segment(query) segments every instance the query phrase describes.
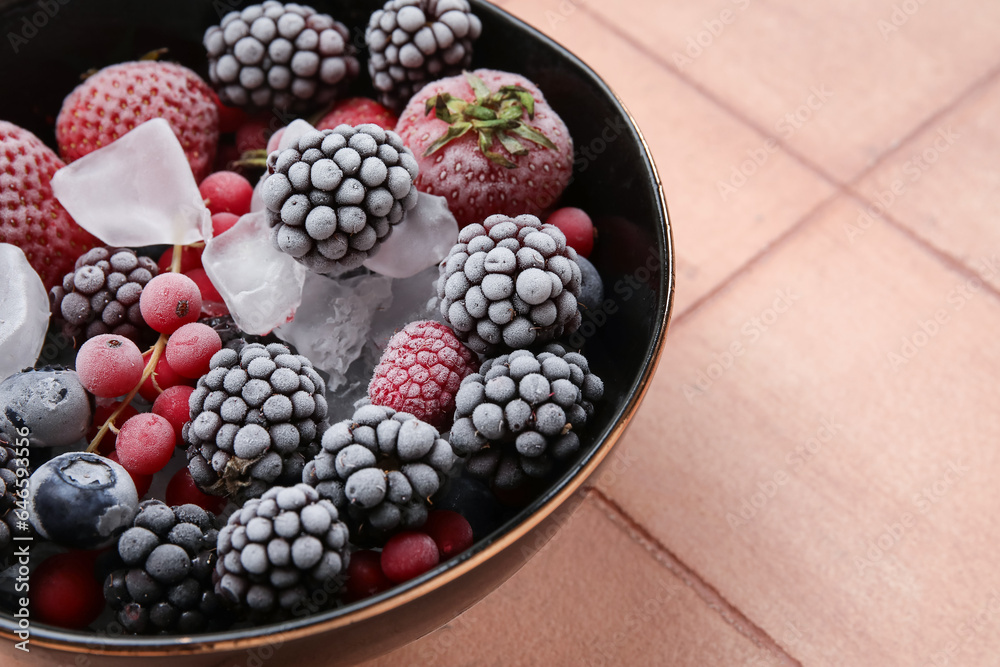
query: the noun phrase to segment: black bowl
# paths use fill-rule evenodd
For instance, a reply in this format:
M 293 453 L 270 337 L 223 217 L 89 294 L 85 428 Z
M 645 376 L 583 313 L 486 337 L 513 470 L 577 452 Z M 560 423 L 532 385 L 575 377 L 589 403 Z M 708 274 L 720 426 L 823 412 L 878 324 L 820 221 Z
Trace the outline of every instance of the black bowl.
M 537 498 L 466 552 L 419 577 L 382 594 L 354 604 L 284 622 L 217 634 L 136 638 L 31 625 L 30 654 L 48 664 L 129 664 L 139 656 L 170 664 L 199 665 L 265 662 L 275 654 L 283 665 L 308 656 L 337 656 L 346 664 L 392 650 L 448 622 L 509 578 L 553 535 L 580 499 L 579 489 L 604 461 L 637 409 L 655 369 L 666 334 L 673 298 L 673 257 L 666 201 L 648 147 L 625 108 L 605 83 L 575 56 L 537 31 L 490 4 L 472 0 L 484 26 L 472 65 L 522 73 L 535 82 L 569 127 L 576 146 L 574 177 L 561 202 L 590 211 L 600 234 L 592 260 L 605 278 L 606 298 L 603 308 L 585 314 L 582 328 L 569 342 L 575 347 L 584 346 L 595 372 L 605 380 L 606 393 L 584 438 L 581 458 Z M 207 74 L 201 35 L 229 10 L 242 4 L 233 0 L 175 0 L 168 2 L 34 0 L 30 2 L 0 0 L 0 62 L 6 92 L 0 97 L 0 118 L 27 128 L 54 147 L 54 121 L 64 96 L 79 82 L 80 72 L 132 59 L 159 47 L 169 47 L 169 58 Z M 363 53 L 363 27 L 380 0 L 350 1 L 310 3 L 350 26 Z M 18 621 L 7 613 L 0 614 L 3 651 L 16 656 Z M 364 73 L 352 93 L 369 94 Z

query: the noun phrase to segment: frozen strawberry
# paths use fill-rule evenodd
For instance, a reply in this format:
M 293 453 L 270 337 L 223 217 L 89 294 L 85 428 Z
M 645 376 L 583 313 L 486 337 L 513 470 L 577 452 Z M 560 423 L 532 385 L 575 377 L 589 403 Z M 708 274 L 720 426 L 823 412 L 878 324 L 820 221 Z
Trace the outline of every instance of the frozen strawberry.
M 196 180 L 200 182 L 209 172 L 214 161 L 219 133 L 219 114 L 209 86 L 194 72 L 177 64 L 155 61 L 138 61 L 109 66 L 86 79 L 65 99 L 56 123 L 56 135 L 61 155 L 68 163 L 109 144 L 147 120 L 162 118 L 168 121 L 185 152 Z
M 75 223 L 68 213 L 53 196 L 50 182 L 54 173 L 64 165 L 57 155 L 32 133 L 5 121 L 0 121 L 0 243 L 9 243 L 20 247 L 48 290 L 60 284 L 65 274 L 73 271 L 76 258 L 100 243 L 98 240 Z
M 512 216 L 523 214 L 540 215 L 556 202 L 569 182 L 573 163 L 572 141 L 567 127 L 546 101 L 540 90 L 523 76 L 495 70 L 477 71 L 433 82 L 417 93 L 402 112 L 396 130 L 418 159 L 420 171 L 415 183 L 420 191 L 445 197 L 460 226 L 481 222 L 494 213 Z
M 338 102 L 330 112 L 322 118 L 316 126 L 318 130 L 331 129 L 342 124 L 354 126 L 369 123 L 378 125 L 387 130 L 393 130 L 398 122 L 397 116 L 390 110 L 372 99 L 361 97 L 354 97 Z

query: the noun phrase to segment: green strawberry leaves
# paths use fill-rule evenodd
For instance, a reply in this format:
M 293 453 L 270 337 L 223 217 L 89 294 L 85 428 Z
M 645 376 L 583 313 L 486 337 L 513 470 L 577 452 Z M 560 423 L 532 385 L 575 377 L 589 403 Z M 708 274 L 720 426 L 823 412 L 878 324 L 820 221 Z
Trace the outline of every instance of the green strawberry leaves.
M 435 117 L 450 125 L 448 130 L 427 147 L 423 156 L 429 156 L 452 141 L 474 130 L 478 136 L 478 146 L 483 155 L 496 164 L 506 168 L 518 168 L 517 164 L 492 148 L 496 139 L 512 157 L 527 155 L 530 150 L 518 138 L 523 139 L 549 150 L 556 150 L 555 144 L 539 130 L 522 120 L 525 115 L 532 121 L 535 111 L 535 100 L 531 93 L 520 86 L 504 86 L 495 92 L 491 91 L 479 77 L 469 72 L 463 72 L 476 97 L 473 103 L 444 92 L 430 98 L 425 103 L 425 114 L 434 112 Z

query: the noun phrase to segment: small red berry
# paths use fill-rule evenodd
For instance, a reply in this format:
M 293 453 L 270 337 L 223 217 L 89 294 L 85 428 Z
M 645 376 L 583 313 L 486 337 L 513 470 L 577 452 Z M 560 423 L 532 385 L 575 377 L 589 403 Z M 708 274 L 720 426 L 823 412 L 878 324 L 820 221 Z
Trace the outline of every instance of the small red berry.
M 238 216 L 232 213 L 223 212 L 221 213 L 217 213 L 212 216 L 212 226 L 213 236 L 218 236 L 224 233 L 233 227 L 238 221 L 240 216 Z
M 192 378 L 199 378 L 209 371 L 209 364 L 212 356 L 222 348 L 222 342 L 218 333 L 210 326 L 197 322 L 184 325 L 172 333 L 167 342 L 165 354 L 169 364 L 176 372 L 185 377 Z
M 183 426 L 190 418 L 189 398 L 194 391 L 194 387 L 179 385 L 167 389 L 155 399 L 152 408 L 153 413 L 165 418 L 173 427 L 176 438 L 176 444 L 180 447 L 182 442 L 181 433 Z
M 155 401 L 162 391 L 177 385 L 189 385 L 191 380 L 180 375 L 170 367 L 165 355 L 161 354 L 153 371 L 140 387 L 139 394 L 148 401 Z M 143 354 L 143 364 L 148 363 L 152 350 Z
M 246 178 L 236 172 L 228 171 L 220 171 L 211 174 L 203 180 L 199 186 L 199 191 L 205 202 L 208 209 L 213 215 L 218 213 L 225 212 L 241 215 L 249 213 L 251 200 L 253 193 L 253 187 Z
M 117 439 L 116 450 L 120 464 L 129 472 L 141 475 L 153 475 L 166 466 L 174 452 L 176 439 L 173 427 L 168 420 L 159 415 L 151 413 L 142 413 L 131 418 L 121 426 Z
M 72 629 L 83 629 L 100 615 L 105 603 L 101 584 L 94 575 L 94 570 L 96 555 L 91 552 L 73 551 L 52 556 L 40 565 L 30 576 L 30 607 L 32 616 L 35 620 L 61 627 Z
M 203 248 L 182 247 L 180 273 L 184 273 L 202 267 L 202 258 Z M 170 247 L 163 253 L 158 261 L 158 267 L 161 274 L 170 272 L 173 255 L 173 247 Z
M 202 296 L 202 314 L 206 317 L 216 317 L 227 315 L 229 311 L 224 302 L 223 298 L 214 285 L 204 269 L 195 269 L 184 274 L 196 283 Z
M 596 232 L 590 217 L 586 212 L 578 208 L 570 207 L 564 207 L 553 212 L 546 221 L 547 224 L 552 224 L 561 230 L 566 237 L 567 244 L 575 249 L 581 256 L 588 258 L 594 247 Z
M 89 442 L 95 437 L 100 429 L 111 415 L 121 406 L 121 401 L 98 400 L 92 424 L 85 437 Z M 114 451 L 117 435 L 114 431 L 109 429 L 103 437 L 96 453 L 105 456 Z M 139 412 L 129 404 L 116 419 L 116 425 L 120 425 Z
M 405 531 L 395 535 L 389 539 L 383 549 L 380 560 L 383 572 L 388 579 L 396 583 L 401 583 L 417 576 L 435 567 L 439 562 L 439 550 L 433 539 L 425 533 L 413 531 Z
M 390 110 L 372 99 L 360 97 L 355 97 L 342 100 L 335 105 L 331 111 L 318 122 L 316 126 L 317 130 L 332 129 L 341 124 L 346 124 L 354 126 L 369 123 L 375 124 L 387 130 L 394 130 L 399 118 Z
M 247 119 L 247 113 L 240 108 L 227 106 L 221 102 L 214 90 L 210 90 L 210 94 L 217 108 L 219 119 L 219 131 L 222 133 L 228 133 L 235 132 Z
M 192 478 L 188 467 L 183 467 L 176 472 L 167 485 L 165 496 L 166 505 L 175 506 L 186 504 L 194 504 L 217 515 L 223 510 L 226 504 L 226 497 L 206 494 L 199 489 Z
M 112 334 L 103 334 L 91 338 L 82 345 L 76 357 L 76 370 L 81 383 L 91 393 L 99 397 L 110 398 L 127 394 L 138 384 L 144 369 L 142 355 L 135 343 L 125 337 Z
M 347 578 L 345 584 L 345 596 L 348 601 L 355 601 L 366 598 L 389 589 L 393 586 L 393 582 L 386 577 L 381 568 L 381 554 L 372 550 L 360 550 L 351 554 L 347 569 Z
M 474 540 L 471 525 L 461 514 L 447 510 L 436 510 L 429 513 L 427 520 L 421 529 L 433 539 L 439 550 L 441 559 L 444 560 L 462 552 L 472 546 Z
M 153 479 L 153 475 L 145 475 L 126 470 L 134 483 L 139 500 L 142 499 L 148 492 L 152 484 Z M 116 451 L 112 451 L 105 456 L 121 466 L 121 462 Z
M 140 302 L 141 314 L 148 325 L 156 331 L 169 334 L 185 324 L 195 322 L 201 314 L 202 302 L 201 294 L 195 282 L 186 276 L 175 273 L 165 273 L 152 278 L 142 291 Z
M 252 116 L 237 128 L 235 138 L 235 144 L 241 154 L 248 151 L 262 149 L 266 147 L 268 140 L 272 133 L 271 124 L 273 118 L 267 115 Z

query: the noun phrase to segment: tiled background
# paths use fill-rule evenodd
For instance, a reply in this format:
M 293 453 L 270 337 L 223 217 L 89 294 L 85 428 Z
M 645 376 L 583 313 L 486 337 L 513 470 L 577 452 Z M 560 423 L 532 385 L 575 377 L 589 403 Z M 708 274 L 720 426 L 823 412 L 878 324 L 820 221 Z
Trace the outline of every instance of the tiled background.
M 1000 137 L 994 120 L 1000 115 L 1000 2 L 906 0 L 667 0 L 501 0 L 501 5 L 564 44 L 605 77 L 632 110 L 653 149 L 671 209 L 677 252 L 677 303 L 664 357 L 647 399 L 615 454 L 624 470 L 593 487 L 575 518 L 509 582 L 451 624 L 367 667 L 407 665 L 1000 665 L 1000 568 L 996 564 L 1000 418 L 995 381 L 1000 370 L 1000 197 Z

